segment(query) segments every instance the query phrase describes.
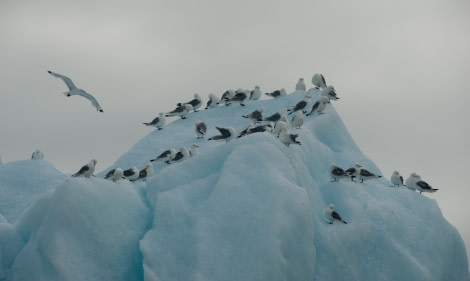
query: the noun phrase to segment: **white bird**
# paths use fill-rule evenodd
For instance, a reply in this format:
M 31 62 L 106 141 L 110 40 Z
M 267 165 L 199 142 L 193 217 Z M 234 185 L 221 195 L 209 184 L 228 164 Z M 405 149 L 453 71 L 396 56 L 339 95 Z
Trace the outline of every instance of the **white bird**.
M 166 121 L 165 114 L 162 112 L 160 112 L 158 117 L 154 118 L 151 122 L 147 123 L 143 123 L 144 125 L 149 126 L 153 126 L 157 128 L 159 129 L 157 130 L 161 130 L 164 125 L 165 125 Z
M 282 119 L 286 114 L 288 109 L 284 108 L 279 111 L 268 117 L 262 119 L 264 120 L 262 121 L 275 122 L 275 123 Z
M 36 150 L 32 153 L 31 159 L 34 160 L 39 160 L 44 159 L 44 155 L 42 151 L 38 149 Z
M 176 149 L 172 148 L 167 150 L 166 150 L 159 155 L 155 158 L 149 161 L 153 162 L 156 161 L 158 162 L 159 161 L 165 162 L 173 158 L 177 152 Z
M 243 115 L 242 117 L 250 119 L 256 122 L 255 123 L 255 124 L 260 122 L 264 119 L 263 118 L 264 107 L 261 108 L 250 113 L 251 114 Z
M 295 90 L 298 91 L 306 91 L 306 86 L 304 82 L 304 78 L 299 78 L 299 79 L 295 87 Z
M 220 133 L 220 135 L 216 135 L 208 139 L 209 140 L 224 140 L 227 142 L 231 140 L 237 136 L 236 130 L 234 128 L 230 127 L 224 128 L 220 127 L 216 127 L 216 128 Z
M 415 182 L 415 186 L 418 191 L 420 191 L 420 195 L 423 192 L 433 193 L 439 190 L 437 189 L 436 189 L 431 186 L 426 182 L 422 180 L 418 180 L 420 181 Z
M 194 156 L 198 155 L 198 151 L 199 145 L 198 145 L 194 143 L 191 146 L 189 151 L 190 157 L 194 157 Z
M 189 158 L 190 158 L 190 154 L 186 147 L 182 147 L 184 146 L 180 147 L 180 151 L 176 153 L 174 157 L 166 162 L 167 164 L 178 163 L 176 162 L 181 162 Z
M 95 167 L 97 163 L 97 160 L 93 159 L 89 161 L 89 163 L 81 167 L 81 169 L 76 173 L 71 176 L 74 177 L 79 177 L 83 176 L 84 177 L 88 177 L 92 176 L 95 170 Z
M 281 130 L 286 129 L 284 130 L 288 131 L 288 121 L 286 117 L 285 116 L 275 123 L 275 124 L 273 132 L 277 137 L 279 137 Z
M 186 117 L 185 116 L 193 109 L 191 104 L 186 104 L 178 106 L 175 110 L 174 108 L 174 110 L 167 113 L 166 113 L 165 117 L 174 116 L 178 116 L 182 119 L 186 119 Z
M 190 104 L 192 106 L 192 110 L 194 110 L 194 112 L 197 112 L 197 109 L 202 106 L 202 100 L 199 94 L 197 93 L 195 93 L 194 96 L 194 98 L 188 102 L 184 103 L 178 103 L 177 106 L 184 106 L 182 105 Z
M 270 93 L 264 93 L 267 95 L 271 97 L 276 98 L 281 97 L 287 95 L 286 90 L 283 88 L 279 89 L 281 90 L 276 90 Z
M 321 96 L 318 101 L 313 104 L 311 111 L 306 115 L 308 116 L 316 112 L 317 113 L 320 115 L 321 114 L 323 114 L 323 111 L 326 107 L 326 105 L 329 101 L 328 97 L 322 96 Z
M 393 186 L 398 186 L 398 188 L 401 184 L 403 187 L 404 183 L 403 178 L 399 173 L 398 171 L 394 171 L 392 175 L 391 176 L 391 184 L 392 182 Z
M 197 138 L 204 138 L 205 135 L 207 131 L 207 127 L 205 123 L 202 121 L 197 121 L 195 125 L 195 129 L 197 136 Z
M 329 224 L 333 224 L 334 221 L 337 221 L 347 224 L 347 222 L 343 220 L 339 214 L 334 210 L 334 205 L 332 204 L 331 203 L 325 211 L 325 215 L 329 223 Z
M 128 179 L 130 181 L 135 181 L 139 176 L 139 170 L 134 166 L 132 166 L 132 167 L 128 169 L 123 171 L 123 173 L 124 177 Z
M 336 182 L 340 180 L 342 178 L 348 178 L 350 177 L 349 173 L 348 173 L 341 168 L 333 164 L 330 167 L 329 171 L 331 180 L 332 182 Z
M 308 95 L 309 94 L 305 95 L 303 100 L 299 102 L 294 106 L 290 109 L 287 110 L 290 111 L 289 115 L 297 111 L 302 111 L 306 108 L 310 101 L 311 97 L 312 96 Z
M 53 72 L 52 71 L 48 71 L 48 73 L 55 77 L 59 78 L 64 81 L 67 86 L 69 90 L 68 92 L 64 92 L 64 94 L 68 97 L 72 96 L 73 95 L 79 95 L 89 100 L 92 104 L 97 110 L 97 111 L 104 112 L 97 100 L 96 100 L 94 96 L 91 95 L 85 91 L 76 87 L 70 78 L 67 77 Z
M 329 98 L 331 100 L 337 100 L 340 98 L 336 96 L 338 95 L 337 94 L 333 86 L 330 85 L 323 89 L 320 94 L 321 96 L 325 96 Z
M 323 89 L 327 87 L 325 79 L 323 75 L 319 73 L 317 73 L 313 75 L 312 79 L 312 83 L 317 89 L 319 88 Z
M 421 180 L 421 177 L 414 172 L 410 174 L 410 175 L 407 179 L 405 183 L 406 187 L 411 190 L 416 191 L 416 188 L 415 183 Z
M 154 174 L 153 166 L 151 163 L 147 163 L 145 167 L 141 170 L 139 172 L 138 177 L 134 180 L 130 180 L 132 181 L 136 181 L 140 180 L 145 181 Z
M 252 100 L 257 100 L 261 98 L 262 94 L 261 89 L 260 91 L 260 86 L 255 86 L 255 88 L 250 92 L 250 96 L 249 99 Z
M 108 180 L 112 180 L 114 182 L 118 181 L 119 179 L 123 178 L 123 170 L 120 168 L 116 168 L 111 170 L 103 177 Z
M 373 179 L 380 178 L 383 176 L 377 175 L 361 167 L 359 170 L 358 175 L 359 176 L 357 176 L 361 183 L 365 182 L 364 181 L 364 180 L 368 180 Z
M 296 116 L 295 114 L 291 120 L 291 125 L 293 128 L 300 129 L 304 122 L 304 115 L 302 111 L 297 111 Z
M 279 140 L 287 146 L 289 147 L 290 144 L 296 144 L 301 145 L 301 143 L 295 139 L 298 137 L 298 134 L 293 134 L 289 133 L 286 129 L 282 128 L 279 135 Z
M 227 99 L 229 100 L 225 99 L 230 103 L 238 103 L 242 106 L 245 106 L 244 102 L 248 99 L 249 99 L 249 91 L 245 91 L 241 90 L 234 93 L 236 94 Z
M 217 107 L 218 104 L 220 100 L 219 99 L 217 96 L 211 93 L 211 94 L 208 95 L 209 99 L 206 105 L 206 108 L 205 109 Z

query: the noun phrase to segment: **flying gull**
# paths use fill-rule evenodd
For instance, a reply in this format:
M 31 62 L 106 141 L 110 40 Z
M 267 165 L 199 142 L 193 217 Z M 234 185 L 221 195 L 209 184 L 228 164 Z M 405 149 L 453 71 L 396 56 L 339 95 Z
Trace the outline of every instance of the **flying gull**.
M 216 135 L 208 139 L 209 140 L 224 140 L 227 142 L 231 140 L 236 137 L 237 134 L 235 129 L 231 127 L 224 128 L 220 127 L 216 127 L 216 128 L 220 133 L 220 135 Z
M 341 168 L 333 164 L 330 167 L 329 171 L 331 180 L 333 182 L 337 182 L 342 178 L 349 178 L 350 176 L 348 173 Z
M 95 167 L 97 163 L 97 160 L 93 159 L 89 161 L 89 163 L 81 167 L 81 169 L 76 173 L 71 176 L 74 177 L 88 177 L 92 176 L 95 170 Z
M 163 112 L 160 112 L 158 117 L 154 118 L 151 122 L 147 123 L 143 123 L 144 125 L 149 126 L 153 126 L 157 128 L 159 129 L 157 130 L 161 130 L 163 126 L 164 126 L 166 122 L 165 115 Z
M 207 127 L 205 123 L 202 121 L 197 121 L 195 125 L 195 129 L 197 136 L 197 138 L 204 138 L 205 135 L 207 131 Z
M 402 186 L 404 185 L 404 181 L 402 176 L 400 175 L 398 171 L 394 171 L 391 177 L 391 184 L 392 182 L 393 186 L 398 186 L 398 188 L 401 184 Z
M 282 89 L 273 91 L 274 92 L 268 93 L 264 93 L 267 95 L 271 97 L 276 98 L 281 97 L 287 95 L 286 91 L 283 87 Z
M 343 220 L 339 214 L 334 210 L 334 205 L 332 204 L 331 203 L 325 211 L 325 215 L 329 223 L 329 224 L 333 224 L 334 221 L 337 221 L 347 224 L 347 222 Z
M 197 109 L 203 105 L 202 100 L 198 93 L 195 93 L 194 96 L 194 98 L 188 102 L 184 103 L 178 103 L 177 106 L 182 106 L 186 104 L 190 104 L 192 106 L 192 110 L 194 110 L 194 112 L 197 112 Z
M 316 101 L 312 107 L 311 111 L 306 115 L 308 116 L 316 112 L 320 115 L 321 114 L 323 114 L 323 111 L 326 107 L 326 105 L 329 101 L 328 97 L 322 96 L 321 96 L 318 101 Z
M 67 77 L 53 72 L 52 71 L 48 71 L 48 73 L 55 77 L 59 78 L 64 81 L 67 86 L 69 90 L 68 92 L 64 92 L 64 94 L 68 97 L 72 96 L 73 95 L 79 95 L 89 100 L 92 104 L 97 110 L 97 111 L 104 112 L 97 100 L 91 95 L 85 91 L 76 87 L 70 78 Z
M 323 89 L 327 87 L 325 79 L 323 75 L 319 73 L 317 73 L 313 75 L 312 79 L 312 83 L 317 89 L 319 88 Z
M 165 117 L 174 116 L 178 116 L 182 119 L 186 119 L 185 115 L 186 115 L 193 109 L 191 104 L 185 104 L 183 105 L 177 106 L 173 111 L 166 113 Z
M 297 103 L 295 106 L 290 109 L 287 110 L 291 112 L 288 114 L 291 114 L 298 111 L 303 111 L 307 106 L 308 105 L 311 98 L 311 96 L 307 94 L 308 95 L 305 95 L 303 100 Z
M 304 82 L 304 78 L 299 78 L 299 79 L 295 87 L 295 90 L 298 91 L 306 91 L 306 86 Z
M 114 182 L 118 181 L 119 179 L 123 178 L 123 170 L 120 168 L 116 168 L 111 170 L 107 173 L 106 174 L 104 178 L 108 180 L 112 180 Z

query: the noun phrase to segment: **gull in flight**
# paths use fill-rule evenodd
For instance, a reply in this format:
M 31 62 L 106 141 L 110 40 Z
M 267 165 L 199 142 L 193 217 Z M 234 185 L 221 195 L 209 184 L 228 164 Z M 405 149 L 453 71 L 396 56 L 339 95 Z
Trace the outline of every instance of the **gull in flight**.
M 70 78 L 67 77 L 53 72 L 52 71 L 48 71 L 48 73 L 55 77 L 59 78 L 64 81 L 67 86 L 69 90 L 68 92 L 64 92 L 65 95 L 69 97 L 73 95 L 79 95 L 87 99 L 91 102 L 94 107 L 96 107 L 97 111 L 103 112 L 103 110 L 98 102 L 93 96 L 89 94 L 85 91 L 76 87 Z

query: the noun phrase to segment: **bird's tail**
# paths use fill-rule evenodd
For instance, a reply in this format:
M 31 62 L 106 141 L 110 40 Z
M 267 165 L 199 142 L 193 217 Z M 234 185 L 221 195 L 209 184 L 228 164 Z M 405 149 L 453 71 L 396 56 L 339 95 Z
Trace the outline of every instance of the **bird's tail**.
M 143 123 L 144 125 L 148 125 L 150 123 Z
M 345 224 L 347 224 L 347 222 L 343 220 L 342 222 Z
M 433 192 L 438 191 L 438 189 L 433 188 L 432 190 Z

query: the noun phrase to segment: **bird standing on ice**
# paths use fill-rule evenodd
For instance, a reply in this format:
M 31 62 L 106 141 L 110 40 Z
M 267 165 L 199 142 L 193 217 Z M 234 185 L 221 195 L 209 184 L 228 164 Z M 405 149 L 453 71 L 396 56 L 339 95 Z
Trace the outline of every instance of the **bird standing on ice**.
M 242 117 L 250 119 L 256 122 L 255 123 L 255 124 L 260 122 L 264 119 L 263 118 L 264 107 L 261 108 L 250 113 L 251 114 L 243 115 Z
M 410 174 L 410 175 L 407 179 L 405 183 L 406 187 L 411 190 L 416 191 L 415 183 L 421 180 L 421 177 L 414 172 Z
M 220 127 L 216 127 L 216 128 L 220 133 L 220 135 L 216 135 L 208 139 L 209 140 L 224 140 L 227 142 L 231 140 L 237 136 L 236 130 L 234 128 L 230 127 L 224 128 Z
M 291 119 L 291 125 L 293 128 L 300 129 L 304 122 L 304 115 L 302 111 L 297 111 L 296 115 Z
M 211 94 L 208 95 L 209 99 L 206 105 L 206 108 L 205 109 L 217 107 L 219 102 L 220 101 L 218 97 L 211 93 Z
M 207 131 L 207 127 L 205 123 L 202 121 L 197 121 L 195 125 L 195 129 L 197 136 L 197 138 L 204 138 L 205 135 Z
M 312 78 L 312 83 L 317 89 L 319 88 L 323 89 L 327 87 L 325 79 L 323 75 L 319 73 L 316 73 Z
M 128 169 L 123 171 L 123 173 L 124 177 L 128 179 L 130 181 L 135 181 L 139 176 L 139 170 L 134 166 L 132 166 L 132 167 Z
M 177 152 L 176 149 L 172 148 L 167 150 L 166 150 L 159 155 L 155 158 L 149 161 L 153 162 L 156 161 L 158 162 L 159 161 L 165 162 L 170 160 L 174 157 Z
M 121 168 L 116 168 L 111 170 L 103 177 L 108 180 L 113 180 L 111 181 L 116 182 L 120 179 L 123 178 L 123 172 Z
M 326 105 L 329 101 L 328 97 L 323 96 L 321 97 L 320 97 L 318 101 L 316 101 L 312 107 L 311 111 L 306 115 L 309 116 L 317 111 L 318 115 L 323 114 L 323 111 L 326 107 Z
M 250 90 L 250 95 L 249 99 L 252 100 L 257 100 L 261 98 L 262 94 L 261 89 L 260 91 L 260 86 L 255 86 L 255 87 L 251 92 Z
M 288 132 L 285 128 L 282 128 L 279 134 L 279 140 L 287 146 L 289 147 L 290 144 L 296 144 L 301 145 L 301 143 L 295 139 L 298 137 L 298 134 L 292 134 Z
M 337 221 L 347 224 L 347 222 L 343 220 L 339 214 L 334 210 L 334 205 L 332 204 L 331 203 L 325 211 L 325 215 L 329 223 L 329 224 L 333 224 L 334 221 Z
M 36 150 L 32 153 L 31 159 L 33 160 L 37 160 L 44 159 L 44 155 L 42 151 L 38 149 Z
M 166 113 L 165 117 L 174 116 L 178 116 L 182 119 L 186 119 L 186 117 L 185 116 L 193 109 L 191 104 L 185 104 L 179 106 L 172 111 Z
M 165 162 L 165 163 L 170 164 L 174 163 L 181 162 L 189 158 L 190 158 L 190 154 L 186 147 L 182 147 L 184 146 L 180 147 L 180 151 L 176 153 L 174 157 L 171 159 Z
M 140 180 L 145 181 L 147 180 L 147 178 L 151 177 L 154 173 L 153 167 L 151 163 L 147 163 L 147 164 L 143 169 L 139 171 L 138 177 L 134 180 L 131 181 L 136 181 Z
M 163 112 L 160 112 L 158 117 L 154 118 L 151 122 L 147 123 L 143 123 L 144 125 L 149 126 L 153 126 L 157 128 L 159 129 L 157 130 L 161 130 L 163 126 L 164 126 L 166 122 L 165 115 Z
M 53 72 L 52 71 L 48 71 L 48 73 L 55 77 L 59 78 L 64 81 L 67 86 L 69 90 L 68 92 L 64 92 L 64 94 L 68 97 L 72 96 L 73 95 L 79 95 L 89 100 L 92 104 L 97 110 L 97 111 L 104 112 L 97 100 L 96 100 L 94 96 L 91 95 L 85 91 L 76 87 L 70 78 L 67 77 Z
M 194 95 L 194 99 L 190 100 L 189 102 L 183 103 L 178 103 L 177 106 L 182 106 L 186 104 L 190 104 L 192 106 L 192 110 L 194 110 L 194 112 L 197 112 L 197 110 L 202 104 L 202 100 L 198 93 L 195 93 Z
M 329 98 L 331 100 L 337 100 L 340 98 L 336 96 L 338 95 L 337 94 L 333 86 L 329 85 L 331 86 L 328 86 L 324 89 L 322 90 L 320 94 L 321 96 L 325 96 Z
M 333 182 L 337 182 L 342 178 L 346 178 L 350 177 L 349 173 L 348 173 L 341 168 L 333 164 L 330 167 L 329 171 L 331 180 Z
M 89 162 L 89 163 L 81 167 L 81 169 L 76 173 L 71 176 L 74 177 L 79 177 L 83 176 L 84 177 L 88 177 L 92 176 L 95 170 L 95 167 L 97 163 L 97 160 L 93 159 Z
M 293 113 L 298 111 L 302 111 L 306 108 L 310 101 L 311 97 L 312 96 L 308 95 L 309 94 L 305 95 L 303 100 L 299 102 L 294 106 L 286 111 L 290 111 L 289 115 Z
M 401 184 L 403 186 L 404 184 L 403 177 L 400 175 L 398 171 L 394 171 L 391 177 L 391 184 L 392 182 L 393 186 L 398 186 L 398 188 Z
M 263 121 L 273 122 L 275 123 L 282 119 L 284 117 L 285 117 L 287 110 L 286 108 L 282 108 L 281 110 L 268 117 L 264 118 L 263 117 Z
M 276 90 L 270 93 L 264 93 L 267 95 L 271 97 L 276 98 L 281 97 L 287 95 L 287 93 L 285 89 L 283 88 L 279 89 L 281 90 Z
M 420 190 L 420 195 L 423 192 L 433 193 L 439 190 L 437 189 L 436 189 L 431 186 L 426 182 L 422 180 L 420 180 L 415 183 L 415 187 L 416 187 L 419 192 Z
M 295 90 L 298 91 L 306 91 L 306 86 L 304 80 L 304 78 L 299 78 L 299 79 L 295 87 Z
M 364 181 L 364 180 L 368 180 L 373 179 L 380 178 L 383 176 L 377 175 L 361 167 L 360 168 L 358 174 L 358 178 L 359 178 L 361 183 L 365 182 Z

